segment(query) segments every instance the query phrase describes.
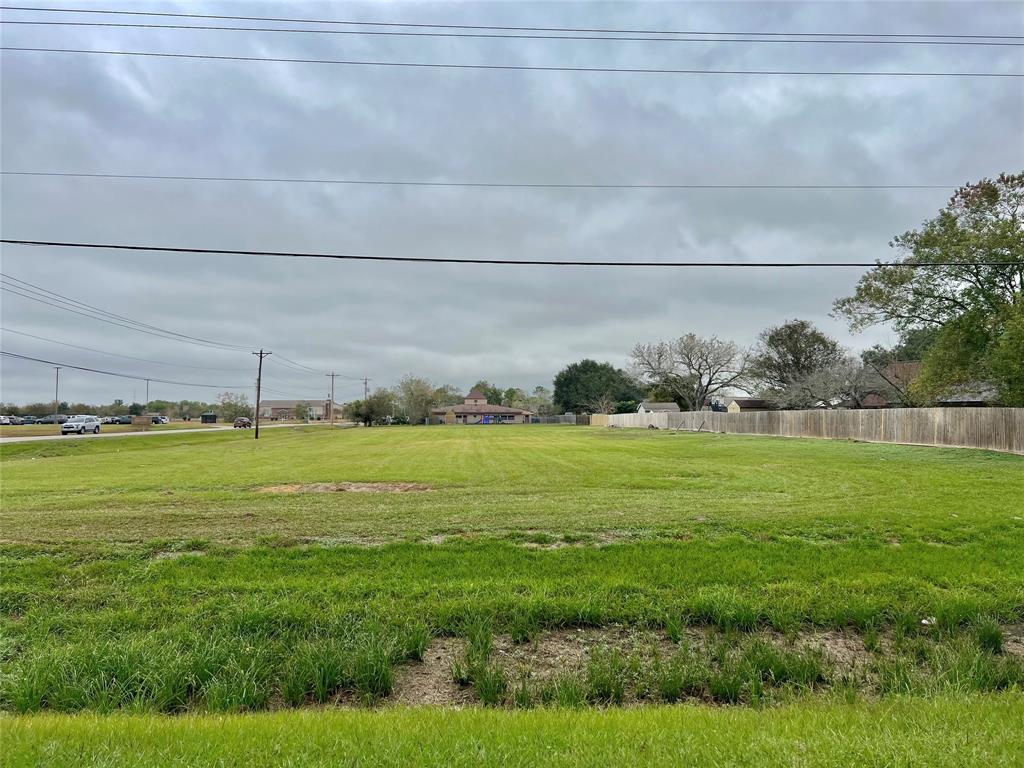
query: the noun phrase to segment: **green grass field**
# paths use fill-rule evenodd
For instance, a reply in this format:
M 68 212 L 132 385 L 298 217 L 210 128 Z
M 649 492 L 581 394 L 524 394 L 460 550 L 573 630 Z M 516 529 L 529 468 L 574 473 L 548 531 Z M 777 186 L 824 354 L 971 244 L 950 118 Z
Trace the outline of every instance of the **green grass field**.
M 422 762 L 535 764 L 551 742 L 553 763 L 624 761 L 641 742 L 651 763 L 681 753 L 731 763 L 743 745 L 776 753 L 748 764 L 838 765 L 846 754 L 881 764 L 949 764 L 952 755 L 980 765 L 1024 759 L 1024 744 L 1005 733 L 1024 706 L 1024 457 L 983 452 L 837 442 L 549 426 L 490 428 L 274 429 L 260 435 L 230 432 L 92 441 L 0 444 L 0 548 L 2 628 L 0 698 L 6 764 L 69 764 L 85 753 L 101 764 L 250 763 L 254 748 L 310 730 L 310 745 L 281 756 L 296 765 L 337 763 L 376 745 L 377 764 L 397 764 L 416 744 L 414 733 L 430 734 Z M 306 485 L 417 483 L 399 494 L 392 486 L 313 493 Z M 425 703 L 470 706 L 462 710 L 394 707 Z M 349 728 L 350 738 L 331 740 L 335 728 Z M 884 741 L 886 761 L 868 760 Z M 811 760 L 806 744 L 822 745 Z

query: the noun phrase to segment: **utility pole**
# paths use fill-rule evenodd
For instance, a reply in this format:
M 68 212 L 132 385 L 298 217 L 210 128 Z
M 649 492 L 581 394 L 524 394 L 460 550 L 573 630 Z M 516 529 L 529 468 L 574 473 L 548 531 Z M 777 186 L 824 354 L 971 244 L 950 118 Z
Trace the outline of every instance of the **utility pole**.
M 55 365 L 56 380 L 55 385 L 54 417 L 55 415 L 54 423 L 57 428 L 58 432 L 60 432 L 60 426 L 58 422 L 59 408 L 59 375 L 60 367 Z
M 258 352 L 251 353 L 259 358 L 256 385 L 255 423 L 255 434 L 254 439 L 258 440 L 259 434 L 260 400 L 261 377 L 262 367 L 262 362 L 264 358 L 272 354 L 271 352 L 264 352 L 262 349 Z
M 149 388 L 150 380 L 146 378 L 146 404 L 145 411 L 148 416 L 150 409 L 149 405 L 150 403 Z
M 368 397 L 368 378 L 363 378 L 364 390 L 364 402 Z
M 335 419 L 334 407 L 335 397 L 335 379 L 338 374 L 332 372 L 326 375 L 331 379 L 330 402 L 329 401 L 330 414 L 330 423 L 333 428 Z

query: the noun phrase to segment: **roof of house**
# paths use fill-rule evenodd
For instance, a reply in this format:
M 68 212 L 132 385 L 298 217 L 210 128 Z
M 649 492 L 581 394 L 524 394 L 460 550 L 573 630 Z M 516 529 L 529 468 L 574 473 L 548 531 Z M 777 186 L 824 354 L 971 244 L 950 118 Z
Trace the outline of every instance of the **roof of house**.
M 487 400 L 486 395 L 478 389 L 474 389 L 466 395 L 465 400 L 474 399 Z
M 939 398 L 938 403 L 986 402 L 990 402 L 995 400 L 998 393 L 996 389 L 993 385 L 983 382 L 979 382 L 971 385 L 965 385 L 958 388 L 945 397 Z
M 458 415 L 490 415 L 503 414 L 532 415 L 532 412 L 526 410 L 498 405 L 482 404 L 458 404 L 456 405 L 444 406 L 431 409 L 431 413 L 438 414 L 445 414 L 450 411 Z
M 881 375 L 888 380 L 894 380 L 901 383 L 909 383 L 916 379 L 922 372 L 923 363 L 919 361 L 898 361 L 885 366 L 881 371 Z
M 642 401 L 640 405 L 645 411 L 660 412 L 680 412 L 680 408 L 677 403 L 673 402 Z
M 758 408 L 768 409 L 773 407 L 772 403 L 766 399 L 749 397 L 734 397 L 729 399 L 730 404 L 734 402 L 741 407 Z
M 889 399 L 884 394 L 872 392 L 863 397 L 861 403 L 863 407 L 885 407 L 889 405 Z

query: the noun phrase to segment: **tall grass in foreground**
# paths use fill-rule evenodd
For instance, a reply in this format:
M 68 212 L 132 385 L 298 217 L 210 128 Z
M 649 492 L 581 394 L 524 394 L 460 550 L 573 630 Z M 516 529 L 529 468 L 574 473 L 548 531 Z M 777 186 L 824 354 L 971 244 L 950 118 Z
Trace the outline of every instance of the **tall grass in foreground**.
M 432 634 L 422 622 L 401 627 L 353 621 L 344 632 L 325 627 L 316 633 L 280 622 L 272 631 L 262 624 L 244 632 L 237 622 L 217 632 L 163 632 L 88 640 L 54 640 L 5 659 L 0 687 L 0 708 L 17 712 L 98 710 L 185 711 L 249 711 L 345 701 L 372 705 L 386 699 L 393 691 L 396 665 L 421 660 Z M 731 704 L 765 704 L 797 694 L 832 691 L 886 695 L 990 692 L 1024 687 L 1024 659 L 1003 652 L 1002 629 L 987 619 L 956 629 L 897 629 L 885 650 L 876 636 L 870 660 L 857 676 L 839 672 L 821 650 L 782 643 L 757 633 L 729 632 L 713 635 L 705 646 L 692 646 L 683 640 L 671 654 L 611 647 L 594 647 L 582 667 L 543 677 L 528 668 L 513 670 L 495 658 L 494 620 L 475 613 L 463 623 L 460 634 L 467 638 L 466 651 L 452 665 L 452 681 L 473 690 L 479 702 L 489 706 L 615 706 L 631 702 L 674 702 L 690 700 Z

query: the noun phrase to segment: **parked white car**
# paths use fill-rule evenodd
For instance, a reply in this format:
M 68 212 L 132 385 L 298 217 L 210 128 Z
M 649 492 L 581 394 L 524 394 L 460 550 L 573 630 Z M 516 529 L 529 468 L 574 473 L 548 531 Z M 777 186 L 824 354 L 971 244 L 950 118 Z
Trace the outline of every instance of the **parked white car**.
M 85 415 L 78 415 L 70 418 L 61 425 L 61 434 L 68 434 L 74 433 L 83 434 L 87 432 L 95 434 L 99 434 L 100 430 L 100 421 L 98 417 Z
M 10 425 L 11 423 L 10 419 L 8 416 L 4 415 L 0 415 L 0 425 Z

